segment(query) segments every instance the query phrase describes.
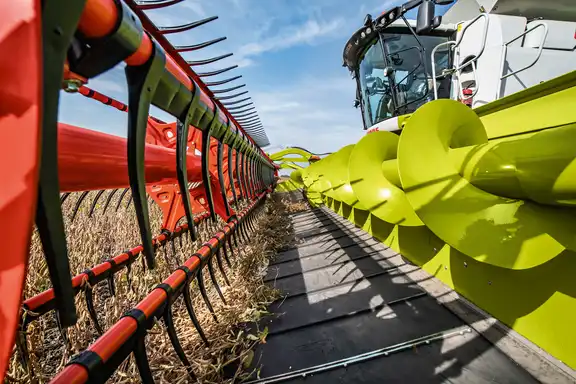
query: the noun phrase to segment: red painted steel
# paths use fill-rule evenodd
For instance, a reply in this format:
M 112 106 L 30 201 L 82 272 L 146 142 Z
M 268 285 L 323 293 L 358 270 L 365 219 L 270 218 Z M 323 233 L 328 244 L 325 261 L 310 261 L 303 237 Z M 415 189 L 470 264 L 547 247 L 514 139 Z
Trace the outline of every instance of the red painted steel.
M 2 186 L 0 190 L 0 231 L 4 239 L 0 261 L 0 332 L 0 378 L 4 376 L 14 343 L 14 338 L 19 318 L 19 310 L 37 197 L 37 188 L 41 110 L 42 63 L 40 2 L 32 0 L 0 1 L 0 173 L 2 177 Z
M 217 99 L 216 101 L 214 95 L 197 74 L 193 71 L 184 59 L 175 49 L 165 36 L 159 32 L 157 28 L 143 11 L 137 5 L 133 0 L 125 0 L 127 5 L 138 15 L 144 27 L 162 47 L 167 52 L 167 61 L 166 68 L 172 65 L 172 63 L 168 64 L 168 58 L 185 73 L 186 77 L 190 78 L 198 84 L 203 94 L 216 103 L 223 114 L 227 115 L 227 119 L 233 122 L 250 142 L 255 144 L 254 140 L 245 131 L 228 110 Z M 257 147 L 260 152 L 272 165 L 273 163 L 265 152 L 261 148 Z
M 5 183 L 0 191 L 0 232 L 11 240 L 4 245 L 4 252 L 10 257 L 0 258 L 0 323 L 0 374 L 4 374 L 17 326 L 21 296 L 36 199 L 40 126 L 40 99 L 42 83 L 40 1 L 34 0 L 0 2 L 0 52 L 10 52 L 10 55 L 0 55 L 0 153 L 0 172 Z M 60 187 L 63 192 L 124 188 L 129 185 L 125 139 L 61 123 L 58 134 Z M 148 122 L 145 159 L 145 175 L 148 193 L 160 204 L 164 213 L 164 228 L 175 231 L 184 231 L 188 226 L 175 227 L 178 220 L 184 216 L 176 178 L 176 135 L 175 124 L 166 124 L 150 118 Z M 141 18 L 147 30 L 142 36 L 137 51 L 124 61 L 130 66 L 144 65 L 151 56 L 153 48 L 151 33 L 167 52 L 165 68 L 188 90 L 193 90 L 195 81 L 200 87 L 200 101 L 213 111 L 218 107 L 220 120 L 225 123 L 230 120 L 240 127 L 233 118 L 180 56 L 139 9 L 134 12 Z M 116 27 L 120 13 L 116 0 L 88 0 L 77 29 L 85 36 L 96 39 L 108 37 Z M 188 139 L 188 181 L 197 184 L 190 190 L 193 210 L 198 219 L 208 218 L 209 214 L 199 214 L 207 209 L 199 155 L 201 131 L 191 127 Z M 89 348 L 106 362 L 136 331 L 136 321 L 130 318 L 122 318 Z M 210 149 L 210 178 L 216 213 L 226 220 L 225 202 L 220 190 L 217 168 L 217 141 L 212 139 Z M 136 306 L 150 316 L 167 302 L 166 292 L 156 288 Z M 88 371 L 73 363 L 55 378 L 54 382 L 79 383 L 88 381 Z M 238 225 L 233 220 L 207 242 L 211 246 L 202 246 L 196 254 L 204 258 Z M 55 297 L 51 289 L 25 301 L 24 306 L 31 310 L 50 303 Z M 127 110 L 126 105 L 82 86 L 79 92 L 123 111 Z M 230 184 L 234 182 L 239 193 L 238 176 L 233 168 L 234 180 L 229 180 L 227 146 L 225 146 L 223 168 L 224 182 L 228 198 L 232 197 Z M 164 281 L 175 288 L 183 284 L 186 275 L 181 271 L 176 271 Z M 113 266 L 106 262 L 91 268 L 95 276 L 108 273 Z M 82 273 L 72 279 L 73 287 L 80 288 L 89 275 Z M 193 270 L 199 267 L 200 259 L 193 255 L 184 265 Z M 126 252 L 112 259 L 118 264 L 126 262 L 130 257 Z M 67 78 L 83 80 L 64 68 Z M 144 248 L 140 245 L 129 251 L 135 256 Z M 155 243 L 165 240 L 168 235 L 162 234 L 155 238 Z M 238 215 L 245 215 L 256 203 L 252 203 Z M 161 195 L 170 192 L 170 196 Z
M 120 137 L 60 123 L 58 136 L 59 154 L 58 167 L 59 165 L 61 191 L 79 191 L 103 189 L 126 188 L 129 184 L 127 165 L 126 139 Z M 175 150 L 155 145 L 147 144 L 145 169 L 146 173 L 146 181 L 148 185 L 165 184 L 176 184 L 176 154 Z M 188 180 L 193 181 L 202 181 L 200 156 L 188 154 Z

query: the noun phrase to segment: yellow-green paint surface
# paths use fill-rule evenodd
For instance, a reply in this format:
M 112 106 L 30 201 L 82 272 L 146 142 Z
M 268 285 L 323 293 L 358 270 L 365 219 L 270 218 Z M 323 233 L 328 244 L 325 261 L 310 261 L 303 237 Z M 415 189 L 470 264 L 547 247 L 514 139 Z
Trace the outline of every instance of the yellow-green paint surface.
M 576 195 L 576 152 L 573 148 L 576 118 L 576 71 L 502 99 L 473 111 L 455 102 L 442 100 L 426 104 L 413 114 L 402 119 L 403 129 L 399 139 L 382 132 L 371 133 L 354 145 L 348 146 L 299 172 L 297 180 L 301 180 L 313 205 L 323 204 L 365 230 L 546 351 L 572 368 L 576 368 L 576 214 L 574 207 Z M 413 221 L 407 222 L 407 217 L 414 214 Z

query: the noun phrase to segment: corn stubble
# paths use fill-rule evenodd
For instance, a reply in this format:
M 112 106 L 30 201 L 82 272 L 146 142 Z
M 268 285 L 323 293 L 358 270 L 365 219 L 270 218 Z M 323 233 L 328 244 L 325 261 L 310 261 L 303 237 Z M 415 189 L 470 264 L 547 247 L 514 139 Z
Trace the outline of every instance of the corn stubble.
M 231 254 L 232 269 L 225 267 L 230 286 L 225 285 L 223 277 L 217 272 L 217 278 L 227 302 L 223 304 L 209 279 L 204 275 L 209 297 L 219 321 L 215 322 L 204 303 L 194 281 L 190 289 L 196 314 L 211 346 L 204 346 L 187 313 L 181 297 L 172 305 L 176 332 L 197 377 L 201 383 L 238 382 L 252 373 L 245 370 L 250 364 L 253 354 L 252 349 L 265 339 L 246 335 L 239 324 L 258 320 L 266 311 L 266 306 L 279 297 L 279 293 L 262 282 L 269 259 L 293 240 L 293 232 L 288 213 L 302 209 L 276 195 L 267 199 L 264 209 L 266 214 L 261 217 L 249 241 Z M 128 205 L 130 193 L 119 203 L 119 192 L 113 198 L 107 210 L 103 213 L 104 198 L 100 199 L 92 217 L 88 217 L 91 202 L 97 192 L 89 192 L 73 222 L 70 218 L 80 194 L 71 194 L 64 203 L 63 208 L 72 275 L 77 274 L 140 243 L 139 231 L 132 204 Z M 61 370 L 73 355 L 83 350 L 96 340 L 98 335 L 87 311 L 84 294 L 80 293 L 76 298 L 78 324 L 60 333 L 53 313 L 47 313 L 29 325 L 27 332 L 28 355 L 25 363 L 15 348 L 5 382 L 34 383 L 45 383 Z M 189 236 L 174 240 L 174 247 L 169 243 L 156 252 L 157 267 L 153 270 L 146 269 L 141 256 L 132 266 L 129 275 L 125 268 L 115 275 L 116 296 L 112 295 L 105 281 L 93 286 L 95 307 L 101 327 L 106 331 L 128 310 L 133 307 L 176 268 L 199 248 L 200 242 L 192 243 Z M 147 355 L 157 383 L 187 383 L 191 381 L 173 349 L 162 320 L 158 320 L 146 337 Z M 28 298 L 51 287 L 38 234 L 33 232 L 24 297 Z M 108 381 L 116 383 L 138 383 L 140 379 L 134 360 L 130 356 Z M 160 234 L 162 218 L 161 209 L 149 199 L 150 220 L 153 234 Z M 223 223 L 215 225 L 204 223 L 199 228 L 200 239 L 207 240 Z

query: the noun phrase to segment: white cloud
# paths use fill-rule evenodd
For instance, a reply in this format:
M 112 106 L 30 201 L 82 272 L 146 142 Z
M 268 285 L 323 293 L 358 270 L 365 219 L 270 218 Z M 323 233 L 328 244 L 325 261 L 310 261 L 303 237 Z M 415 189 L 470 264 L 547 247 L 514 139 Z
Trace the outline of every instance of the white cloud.
M 300 146 L 317 153 L 333 152 L 348 144 L 354 143 L 364 134 L 360 112 L 352 107 L 352 101 L 355 91 L 355 83 L 344 75 L 320 80 L 312 78 L 306 78 L 278 89 L 266 92 L 256 92 L 252 95 L 272 146 L 276 148 L 284 145 Z
M 338 18 L 325 23 L 314 20 L 309 20 L 305 23 L 299 26 L 286 28 L 278 34 L 267 38 L 264 33 L 260 41 L 253 42 L 240 46 L 238 50 L 239 56 L 243 57 L 256 56 L 268 51 L 277 51 L 303 44 L 313 44 L 320 38 L 329 36 L 335 34 L 344 23 L 344 19 Z
M 193 0 L 186 0 L 181 4 L 185 7 L 191 10 L 196 14 L 201 17 L 206 17 L 207 13 L 205 12 L 204 8 L 200 2 Z

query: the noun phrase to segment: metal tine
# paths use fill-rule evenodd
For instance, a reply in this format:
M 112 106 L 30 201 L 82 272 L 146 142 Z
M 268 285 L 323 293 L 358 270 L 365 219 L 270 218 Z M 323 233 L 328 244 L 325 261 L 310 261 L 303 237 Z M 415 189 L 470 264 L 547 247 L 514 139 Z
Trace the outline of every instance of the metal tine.
M 141 258 L 143 273 L 146 271 L 146 262 L 145 258 Z
M 251 224 L 251 215 L 248 215 L 245 221 L 248 235 L 249 235 L 253 232 L 253 228 Z
M 235 230 L 232 235 L 234 242 L 235 245 L 239 252 L 241 252 L 241 250 L 238 244 L 237 235 L 237 230 Z M 238 228 L 238 226 L 235 227 Z
M 239 110 L 231 113 L 233 117 L 236 114 L 244 114 L 248 112 L 256 109 L 255 105 L 254 107 L 253 105 L 252 107 L 244 109 L 245 110 Z
M 72 347 L 67 334 L 67 331 L 63 326 L 61 321 L 60 312 L 56 311 L 54 311 L 55 320 L 60 334 L 64 342 L 65 346 L 67 350 L 71 350 L 73 348 Z
M 69 192 L 65 192 L 67 193 L 63 193 L 60 197 L 60 203 L 63 204 L 70 195 L 71 193 Z
M 224 73 L 233 69 L 238 68 L 238 65 L 235 65 L 221 69 L 213 71 L 200 73 L 197 73 L 198 76 L 202 78 L 203 77 L 208 77 L 218 75 Z M 241 86 L 245 86 L 245 83 L 244 85 Z
M 126 65 L 125 74 L 128 86 L 128 96 L 127 153 L 129 182 L 131 191 L 144 254 L 149 269 L 153 269 L 155 265 L 155 252 L 152 240 L 146 188 L 145 165 L 145 153 L 147 124 L 153 97 L 160 81 L 165 72 L 165 65 L 166 59 L 164 51 L 160 48 L 157 42 L 153 42 L 153 47 L 151 55 L 145 64 L 137 66 Z
M 164 259 L 167 266 L 170 266 L 171 264 L 169 259 L 168 256 L 166 248 L 166 243 L 165 241 L 162 245 L 162 254 Z
M 227 107 L 228 111 L 237 111 L 243 108 L 249 107 L 249 106 L 253 105 L 253 102 L 249 102 L 249 103 L 244 104 L 240 106 L 232 107 Z
M 231 211 L 228 202 L 225 183 L 224 179 L 223 166 L 223 152 L 224 144 L 220 141 L 218 141 L 217 152 L 217 169 L 220 188 L 222 197 L 224 204 L 226 215 L 228 218 L 231 214 Z
M 142 9 L 143 10 L 149 10 L 163 8 L 176 4 L 177 4 L 184 1 L 185 0 L 136 0 L 135 2 L 138 8 Z
M 137 337 L 133 352 L 142 383 L 147 384 L 154 384 L 154 380 L 146 352 L 145 341 L 145 334 L 141 337 Z
M 214 115 L 208 128 L 203 130 L 201 138 L 202 142 L 201 162 L 202 170 L 202 179 L 204 184 L 205 196 L 210 212 L 211 217 L 213 222 L 216 222 L 216 216 L 210 180 L 210 140 L 212 131 L 218 122 L 219 114 L 219 108 L 215 105 L 214 111 Z
M 232 241 L 233 233 L 231 233 L 229 237 L 228 235 L 227 241 L 231 256 L 234 256 L 234 249 L 232 245 Z
M 184 366 L 188 374 L 192 380 L 197 381 L 197 378 L 193 371 L 192 367 L 184 351 L 177 335 L 176 330 L 174 325 L 172 309 L 169 303 L 165 308 L 163 318 L 170 340 L 175 351 L 178 357 Z
M 227 100 L 232 99 L 237 97 L 248 93 L 250 91 L 244 91 L 233 95 L 227 96 L 223 96 L 215 98 L 218 100 Z
M 229 92 L 242 88 L 246 86 L 246 84 L 243 84 L 233 87 L 220 90 L 211 90 L 213 94 L 220 94 Z
M 210 344 L 202 329 L 200 324 L 195 314 L 193 307 L 189 289 L 190 289 L 190 283 L 191 282 L 187 281 L 183 289 L 183 298 L 187 311 L 192 322 L 202 340 L 208 348 Z
M 107 279 L 108 287 L 109 291 L 112 296 L 115 296 L 116 292 L 115 285 L 114 274 L 110 274 L 110 275 Z
M 218 19 L 218 16 L 213 16 L 201 20 L 195 21 L 190 23 L 177 26 L 165 27 L 157 27 L 158 31 L 163 35 L 182 32 L 190 30 L 215 20 Z
M 103 335 L 103 331 L 99 323 L 99 322 L 96 311 L 94 307 L 93 296 L 93 288 L 89 286 L 88 286 L 84 288 L 86 304 L 89 314 L 99 335 Z
M 91 218 L 93 215 L 97 202 L 103 194 L 104 194 L 105 190 L 100 190 L 95 197 L 92 202 L 88 216 Z
M 219 247 L 216 251 L 215 255 L 216 257 L 218 267 L 223 276 L 225 283 L 225 284 L 229 286 L 230 284 L 229 279 L 228 281 L 227 275 L 224 268 L 220 251 L 220 249 Z
M 211 82 L 206 82 L 205 84 L 208 86 L 216 86 L 226 84 L 228 83 L 236 80 L 242 78 L 242 75 L 238 75 L 238 76 L 233 77 L 223 80 Z
M 221 246 L 224 259 L 229 268 L 232 268 L 232 265 L 228 256 L 228 252 L 226 246 L 226 239 L 224 239 Z
M 192 45 L 182 46 L 175 46 L 174 49 L 178 52 L 186 52 L 193 51 L 205 48 L 225 40 L 228 38 L 226 37 L 221 37 L 216 39 L 215 39 L 201 43 L 196 44 Z
M 203 299 L 205 303 L 215 322 L 219 322 L 212 306 L 208 297 L 206 289 L 204 282 L 202 269 L 201 267 L 198 271 L 197 277 L 197 281 L 200 292 Z
M 178 264 L 182 264 L 181 263 L 178 256 L 177 249 L 176 251 L 175 239 L 172 237 L 170 240 L 172 250 L 174 259 L 175 259 Z M 180 238 L 181 240 L 181 235 Z
M 246 170 L 247 158 L 246 160 L 247 155 L 244 153 L 242 153 L 241 163 L 241 167 L 242 181 L 244 189 L 245 195 L 249 200 L 251 196 L 250 191 L 248 187 L 247 180 L 247 175 Z
M 253 107 L 248 110 L 249 111 L 251 112 L 248 112 L 240 114 L 235 114 L 232 116 L 236 119 L 241 118 L 239 119 L 250 116 L 255 115 L 259 112 L 255 111 L 251 111 L 255 109 L 255 107 Z
M 236 174 L 236 178 L 238 182 L 239 189 L 239 193 L 238 200 L 242 200 L 244 197 L 244 192 L 243 187 L 241 181 L 240 166 L 240 162 L 241 152 L 236 149 L 236 157 L 235 162 Z
M 130 203 L 131 205 L 133 199 L 133 195 L 130 195 L 125 209 L 127 210 L 130 206 Z
M 248 97 L 240 100 L 229 102 L 222 102 L 222 105 L 227 106 L 239 104 L 246 101 L 251 100 L 251 97 Z
M 213 267 L 212 263 L 212 259 L 213 255 L 211 255 L 207 263 L 210 278 L 219 296 L 224 304 L 227 304 L 216 278 Z
M 244 126 L 253 125 L 256 123 L 261 123 L 259 115 L 258 116 L 257 111 L 254 115 L 245 117 L 244 118 L 236 119 L 238 123 L 242 125 L 244 128 Z
M 245 128 L 247 132 L 247 133 L 251 133 L 250 129 L 259 129 L 263 127 L 263 124 L 260 122 L 253 124 L 252 123 L 247 125 L 242 125 L 244 129 Z
M 125 196 L 128 192 L 130 189 L 131 188 L 128 188 L 124 189 L 120 196 L 116 206 L 116 211 L 118 211 L 120 207 L 121 203 Z
M 38 151 L 37 190 L 37 200 L 35 208 L 35 221 L 44 252 L 44 256 L 55 296 L 55 306 L 62 326 L 67 327 L 76 324 L 77 316 L 71 277 L 63 215 L 61 207 L 58 162 L 58 110 L 63 78 L 63 70 L 68 52 L 84 8 L 85 1 L 76 1 L 52 0 L 41 4 L 42 25 L 37 37 L 42 43 L 40 71 L 43 81 L 40 95 L 41 125 L 38 142 L 41 146 Z M 3 1 L 2 4 L 20 3 Z
M 132 281 L 131 276 L 131 263 L 128 263 L 126 266 L 126 277 L 128 286 L 131 291 L 133 291 Z
M 30 355 L 28 350 L 26 336 L 26 319 L 20 321 L 20 323 L 18 328 L 18 332 L 16 333 L 15 342 L 16 347 L 18 351 L 19 357 L 19 361 L 22 367 L 27 367 L 29 370 L 29 374 L 34 375 L 34 370 L 33 366 L 29 363 L 30 359 Z
M 247 242 L 247 239 L 245 231 L 244 222 L 245 221 L 243 221 L 239 223 L 238 228 L 239 235 L 241 242 Z
M 264 134 L 265 134 L 263 127 L 263 125 L 260 121 L 260 126 L 248 127 L 249 128 L 249 132 L 252 137 L 255 136 L 260 136 L 260 137 Z
M 236 120 L 245 128 L 254 128 L 258 126 L 260 124 L 262 124 L 259 117 L 257 116 L 256 116 L 246 120 Z
M 234 55 L 232 54 L 234 53 L 230 53 L 207 59 L 195 61 L 187 61 L 188 66 L 198 66 L 210 64 L 229 57 Z
M 115 189 L 111 191 L 111 192 L 108 196 L 106 200 L 104 207 L 103 213 L 104 215 L 114 195 L 119 189 Z
M 75 205 L 71 219 L 71 222 L 73 222 L 77 214 L 82 203 L 90 191 L 84 191 L 86 192 L 82 192 Z
M 254 111 L 251 115 L 240 118 L 236 118 L 236 121 L 241 124 L 244 125 L 248 125 L 254 122 L 260 122 L 260 119 L 258 114 L 257 111 Z
M 189 128 L 193 115 L 192 111 L 197 104 L 197 101 L 200 96 L 200 92 L 196 84 L 194 83 L 195 88 L 193 96 L 187 109 L 186 115 L 177 119 L 176 165 L 177 177 L 180 192 L 188 225 L 190 237 L 192 241 L 196 241 L 197 237 L 191 205 L 190 198 L 189 185 L 187 177 L 187 172 L 188 136 Z
M 233 173 L 233 146 L 234 142 L 228 145 L 228 175 L 231 189 L 233 198 L 234 204 L 237 208 L 238 202 L 235 188 L 234 184 Z

